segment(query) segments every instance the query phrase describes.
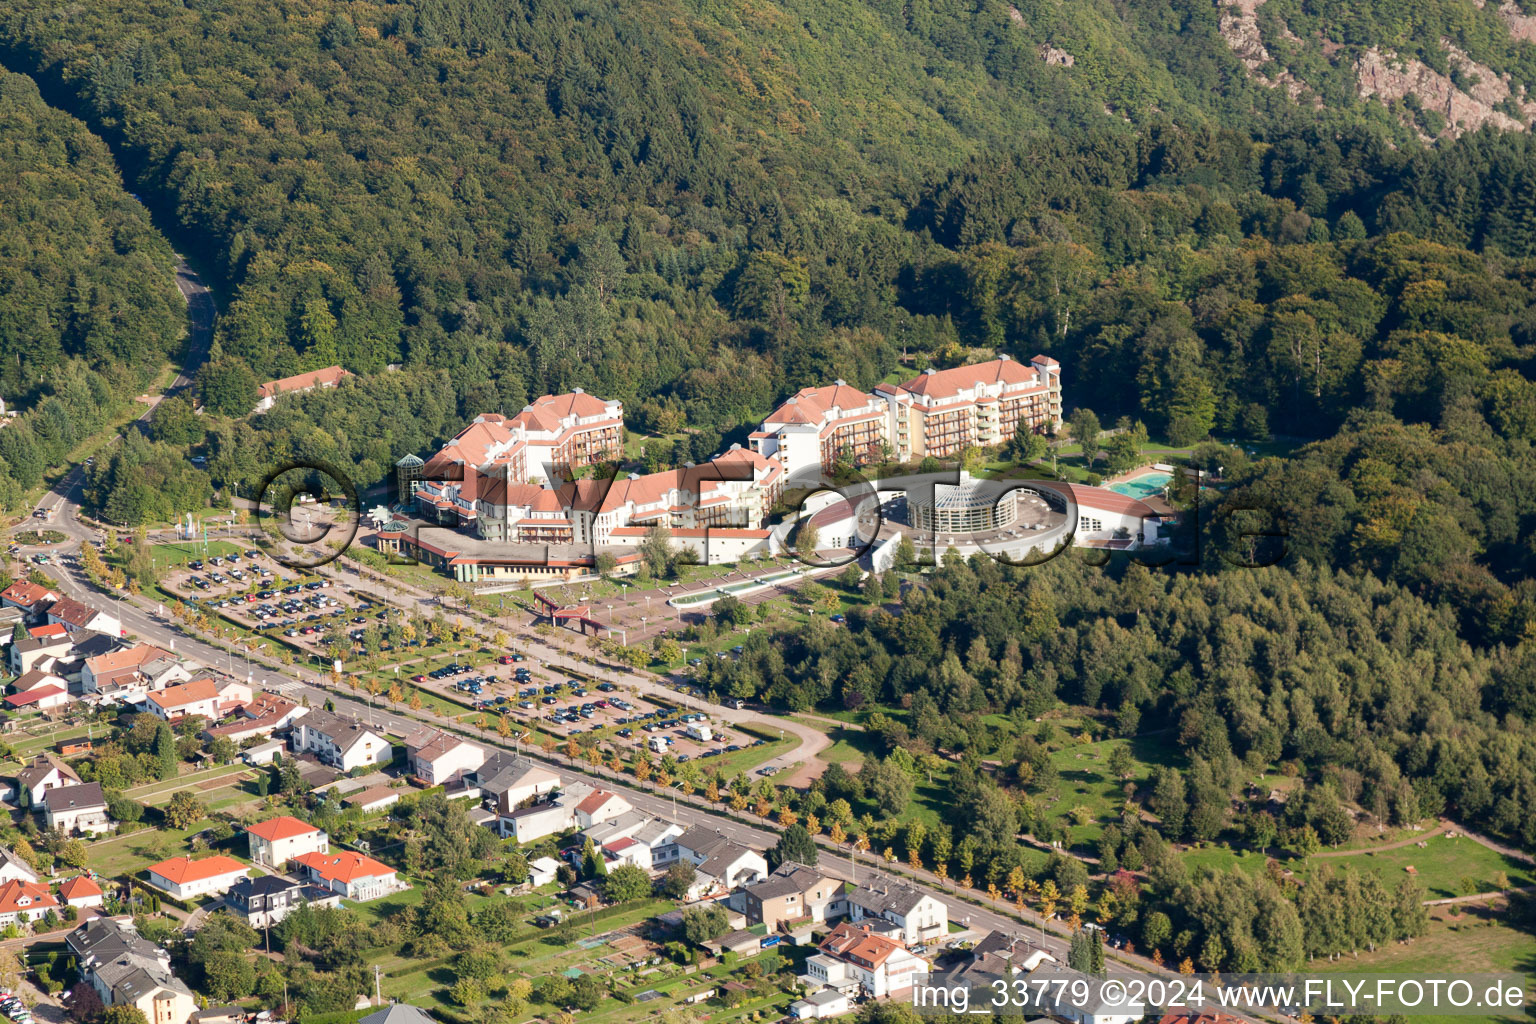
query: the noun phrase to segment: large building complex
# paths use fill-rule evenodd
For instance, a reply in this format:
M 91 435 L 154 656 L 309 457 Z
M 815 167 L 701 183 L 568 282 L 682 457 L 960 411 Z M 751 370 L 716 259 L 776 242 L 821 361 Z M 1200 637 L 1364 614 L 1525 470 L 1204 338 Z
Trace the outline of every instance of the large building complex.
M 538 565 L 547 574 L 587 563 L 594 545 L 636 545 L 651 526 L 668 526 L 677 542 L 693 549 L 702 562 L 725 562 L 768 550 L 769 534 L 763 525 L 784 488 L 785 474 L 780 461 L 737 445 L 709 462 L 649 474 L 573 479 L 575 469 L 622 458 L 622 406 L 578 391 L 541 398 L 511 419 L 493 414 L 481 415 L 428 460 L 409 455 L 396 463 L 403 494 L 423 518 L 492 544 L 529 546 L 526 559 L 509 550 L 484 550 L 470 543 L 451 550 L 436 542 L 380 530 L 383 544 L 406 545 L 416 557 L 436 562 L 466 580 L 533 573 Z
M 1020 423 L 1037 432 L 1055 432 L 1061 424 L 1062 400 L 1059 362 L 1040 354 L 1024 365 L 1004 355 L 990 361 L 943 370 L 929 369 L 902 384 L 880 384 L 867 394 L 840 381 L 828 387 L 802 389 L 772 413 L 749 438 L 755 451 L 779 458 L 788 474 L 830 470 L 840 459 L 857 464 L 889 457 L 904 461 L 926 457 L 952 458 L 968 447 L 997 445 L 1012 439 Z

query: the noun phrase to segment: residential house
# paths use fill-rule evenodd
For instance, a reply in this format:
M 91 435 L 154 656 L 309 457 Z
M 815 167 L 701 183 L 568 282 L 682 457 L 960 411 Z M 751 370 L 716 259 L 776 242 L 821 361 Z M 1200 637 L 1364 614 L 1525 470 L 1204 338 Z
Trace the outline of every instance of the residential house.
M 487 753 L 486 749 L 445 731 L 425 726 L 406 737 L 407 771 L 429 786 L 449 783 L 475 771 L 486 761 Z
M 909 989 L 929 971 L 927 963 L 909 950 L 904 942 L 897 938 L 876 933 L 871 927 L 844 921 L 837 925 L 819 945 L 818 952 L 806 960 L 804 973 L 800 979 L 809 989 L 832 988 L 847 993 L 858 992 L 876 998 L 883 998 Z
M 92 987 L 105 1005 L 130 1005 L 140 1010 L 149 1024 L 186 1024 L 198 1006 L 190 988 L 174 976 L 167 953 L 138 934 L 129 918 L 94 918 L 71 932 L 66 939 L 67 946 L 74 955 L 81 978 Z
M 686 860 L 695 867 L 697 874 L 694 889 L 689 895 L 692 900 L 712 892 L 726 892 L 739 886 L 748 885 L 767 876 L 768 872 L 766 861 L 761 853 L 727 838 L 719 830 L 694 825 L 659 850 L 654 860 L 657 867 L 667 867 L 674 862 Z
M 278 924 L 292 911 L 302 906 L 333 907 L 339 905 L 341 897 L 338 893 L 311 883 L 298 881 L 278 875 L 264 875 L 238 879 L 226 893 L 225 904 L 254 928 L 263 928 Z
M 61 595 L 45 586 L 24 580 L 18 580 L 6 587 L 0 594 L 0 606 L 19 609 L 26 617 L 42 617 L 47 608 L 60 599 Z
M 289 741 L 297 753 L 313 753 L 321 762 L 346 772 L 362 766 L 386 764 L 394 757 L 393 747 L 388 739 L 359 722 L 341 717 L 320 709 L 312 709 L 293 724 Z
M 478 787 L 483 795 L 494 802 L 494 809 L 501 815 L 507 815 L 519 807 L 560 788 L 560 778 L 551 771 L 527 758 L 499 751 L 493 753 L 480 765 L 466 775 L 466 781 Z
M 21 676 L 35 669 L 51 670 L 72 651 L 76 643 L 75 638 L 67 634 L 63 635 L 30 636 L 10 644 L 7 650 L 8 663 L 13 675 Z
M 263 692 L 256 694 L 240 708 L 236 720 L 225 724 L 209 726 L 202 733 L 209 741 L 222 736 L 238 744 L 257 737 L 271 737 L 276 731 L 290 727 L 298 719 L 310 709 L 276 694 Z
M 208 720 L 218 720 L 221 700 L 219 686 L 212 678 L 206 677 L 176 685 L 148 694 L 146 710 L 165 721 L 178 721 L 187 717 L 201 717 Z
M 294 856 L 289 862 L 300 866 L 294 870 L 316 884 L 355 901 L 369 901 L 409 887 L 399 881 L 396 869 L 363 855 L 350 851 L 341 851 L 334 853 L 307 853 Z
M 80 777 L 75 771 L 52 753 L 44 752 L 33 757 L 30 763 L 17 772 L 16 778 L 19 794 L 19 802 L 22 807 L 33 807 L 40 804 L 42 796 L 50 790 L 81 783 Z
M 59 895 L 66 905 L 81 908 L 100 908 L 104 906 L 104 893 L 95 879 L 86 875 L 79 875 L 66 880 L 60 885 Z
M 46 612 L 46 622 L 62 624 L 70 633 L 89 630 L 115 637 L 121 635 L 122 629 L 119 619 L 113 614 L 67 597 L 62 597 L 49 606 Z
M 285 814 L 247 827 L 250 859 L 255 863 L 276 869 L 284 866 L 288 860 L 301 853 L 329 853 L 328 834 L 313 825 Z
M 263 383 L 258 386 L 258 401 L 252 413 L 261 413 L 271 409 L 281 394 L 305 392 L 320 388 L 332 388 L 337 386 L 341 380 L 352 375 L 340 366 L 333 366 Z
M 100 782 L 52 788 L 43 794 L 42 801 L 47 828 L 58 828 L 67 834 L 94 835 L 111 830 L 112 823 L 108 813 L 108 807 Z
M 1006 966 L 1008 975 L 1028 974 L 1045 962 L 1059 962 L 1055 956 L 1042 946 L 1023 936 L 994 930 L 975 943 L 970 952 L 973 960 L 995 959 Z
M 765 878 L 741 889 L 742 909 L 749 924 L 764 924 L 771 931 L 778 929 L 781 923 L 803 921 L 823 922 L 844 912 L 846 905 L 842 898 L 843 883 L 814 868 L 787 860 Z
M 633 808 L 627 799 L 617 793 L 601 790 L 593 790 L 574 804 L 574 821 L 577 828 L 588 828 L 611 820 Z
M 19 880 L 36 883 L 40 878 L 35 870 L 12 850 L 5 847 L 0 847 L 0 882 Z
M 609 846 L 621 840 L 633 840 L 637 847 L 644 847 L 644 853 L 626 846 L 624 856 L 625 862 L 641 864 L 648 870 L 655 866 L 658 851 L 667 846 L 684 831 L 683 827 L 675 823 L 652 817 L 639 810 L 631 810 L 583 830 L 582 836 L 592 840 L 595 847 L 613 853 Z
M 13 879 L 0 884 L 0 927 L 18 923 L 25 924 L 41 918 L 51 911 L 58 911 L 60 904 L 46 885 L 17 879 Z
M 180 899 L 225 892 L 248 873 L 248 866 L 222 854 L 196 859 L 186 856 L 173 857 L 147 868 L 150 883 Z
M 82 666 L 80 681 L 82 695 L 134 704 L 142 703 L 148 693 L 190 679 L 192 673 L 174 654 L 154 645 L 141 643 L 118 649 L 86 659 Z
M 896 926 L 903 942 L 916 944 L 946 935 L 948 927 L 947 908 L 943 902 L 923 890 L 901 882 L 881 878 L 862 884 L 848 893 L 849 917 L 853 923 L 858 924 L 872 918 L 884 919 Z

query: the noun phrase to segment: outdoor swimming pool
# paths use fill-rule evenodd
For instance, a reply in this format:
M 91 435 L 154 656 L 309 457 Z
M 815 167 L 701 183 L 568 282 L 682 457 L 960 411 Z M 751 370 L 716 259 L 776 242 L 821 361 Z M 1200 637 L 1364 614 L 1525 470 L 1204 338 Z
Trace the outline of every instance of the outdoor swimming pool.
M 1140 499 L 1161 494 L 1171 478 L 1170 474 L 1162 472 L 1151 472 L 1117 483 L 1109 485 L 1109 489 L 1121 494 Z

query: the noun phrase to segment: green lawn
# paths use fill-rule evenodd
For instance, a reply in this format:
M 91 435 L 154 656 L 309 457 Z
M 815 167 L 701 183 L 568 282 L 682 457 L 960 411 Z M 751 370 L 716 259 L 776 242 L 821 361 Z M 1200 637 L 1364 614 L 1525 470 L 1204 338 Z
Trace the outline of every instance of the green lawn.
M 1439 834 L 1426 840 L 1425 849 L 1414 845 L 1376 852 L 1365 852 L 1343 857 L 1313 857 L 1304 862 L 1300 874 L 1310 874 L 1329 866 L 1340 868 L 1347 865 L 1357 870 L 1376 873 L 1390 887 L 1406 876 L 1405 867 L 1412 865 L 1431 898 L 1445 898 L 1469 894 L 1462 881 L 1471 882 L 1470 893 L 1490 891 L 1496 888 L 1492 878 L 1499 872 L 1505 873 L 1514 887 L 1532 884 L 1533 876 L 1530 866 L 1500 854 L 1465 837 L 1451 839 Z
M 1536 1003 L 1536 985 L 1532 978 L 1536 957 L 1536 933 L 1509 924 L 1507 911 L 1494 912 L 1482 907 L 1467 907 L 1453 913 L 1451 907 L 1432 908 L 1430 934 L 1405 944 L 1396 944 L 1332 961 L 1321 959 L 1308 964 L 1306 970 L 1327 973 L 1389 973 L 1401 977 L 1442 976 L 1449 970 L 1458 975 L 1481 973 L 1516 972 L 1526 976 L 1526 1006 Z M 1413 1016 L 1413 1024 L 1509 1024 L 1517 1018 L 1512 1014 L 1488 1016 Z

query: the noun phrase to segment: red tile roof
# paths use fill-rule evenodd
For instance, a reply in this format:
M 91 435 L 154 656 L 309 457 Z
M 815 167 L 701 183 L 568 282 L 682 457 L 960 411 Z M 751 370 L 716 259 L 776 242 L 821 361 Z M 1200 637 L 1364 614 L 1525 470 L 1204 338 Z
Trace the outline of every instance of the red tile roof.
M 247 827 L 248 832 L 270 842 L 320 832 L 321 830 L 315 826 L 287 815 L 276 817 Z
M 95 881 L 85 876 L 77 876 L 67 880 L 60 885 L 60 894 L 65 901 L 103 895 L 103 891 Z
M 304 390 L 316 387 L 335 386 L 342 378 L 351 374 L 338 365 L 325 368 L 260 384 L 257 395 L 261 398 L 275 397 L 277 394 Z
M 217 698 L 219 689 L 212 678 L 203 678 L 167 688 L 149 695 L 149 699 L 162 709 L 171 710 L 197 702 Z
M 174 884 L 180 885 L 239 872 L 243 874 L 248 870 L 245 865 L 227 856 L 215 855 L 195 860 L 187 856 L 171 858 L 151 866 L 148 871 Z
M 30 882 L 20 879 L 12 879 L 0 886 L 0 913 L 14 913 L 20 910 L 35 912 L 58 906 L 58 902 L 45 885 Z
M 68 693 L 67 691 L 54 684 L 45 684 L 20 693 L 10 695 L 4 698 L 6 705 L 17 708 L 31 706 L 46 698 L 60 694 Z
M 58 595 L 44 586 L 24 581 L 16 581 L 0 592 L 0 598 L 21 606 L 30 607 L 48 599 L 57 599 Z
M 308 868 L 318 877 L 325 880 L 349 883 L 360 878 L 377 877 L 396 874 L 396 869 L 365 856 L 351 851 L 341 851 L 336 853 L 324 854 L 312 852 L 298 855 L 290 860 Z
M 1036 383 L 1038 379 L 1035 369 L 1026 364 L 1002 357 L 984 363 L 972 364 L 919 375 L 901 384 L 900 390 L 933 398 L 951 397 L 978 384 L 994 384 L 998 383 L 1019 385 Z

